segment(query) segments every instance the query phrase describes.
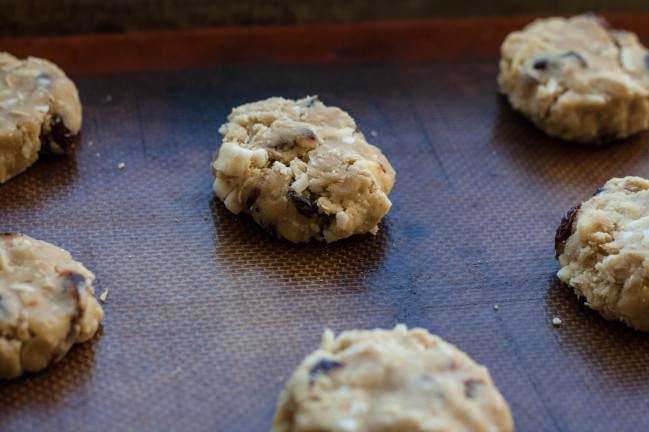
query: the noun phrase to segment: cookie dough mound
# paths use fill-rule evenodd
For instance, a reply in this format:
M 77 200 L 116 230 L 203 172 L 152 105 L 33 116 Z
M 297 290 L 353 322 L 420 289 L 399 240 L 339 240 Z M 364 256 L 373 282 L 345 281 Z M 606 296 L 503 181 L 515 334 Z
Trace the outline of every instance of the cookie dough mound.
M 331 331 L 326 331 L 320 348 L 306 358 L 293 374 L 280 397 L 272 429 L 273 432 L 304 432 L 317 431 L 340 432 L 373 432 L 502 431 L 512 431 L 513 422 L 508 406 L 492 381 L 488 371 L 452 345 L 420 328 L 408 330 L 404 325 L 398 325 L 392 330 L 348 331 L 335 337 Z
M 75 343 L 88 341 L 96 332 L 103 317 L 103 310 L 95 299 L 92 284 L 95 276 L 81 264 L 73 260 L 68 252 L 51 244 L 19 234 L 0 234 L 0 379 L 16 378 L 27 372 L 36 372 L 61 359 Z
M 24 171 L 36 161 L 40 153 L 48 153 L 61 154 L 71 147 L 81 128 L 81 107 L 76 87 L 63 71 L 49 61 L 32 57 L 20 60 L 7 53 L 0 53 L 0 184 Z
M 638 177 L 612 178 L 592 197 L 581 205 L 570 210 L 557 231 L 555 242 L 556 252 L 561 268 L 557 275 L 562 281 L 572 287 L 577 295 L 586 299 L 586 305 L 597 311 L 606 319 L 617 319 L 639 330 L 649 331 L 649 180 Z
M 378 224 L 392 206 L 388 197 L 395 180 L 395 171 L 379 149 L 367 143 L 351 117 L 339 108 L 326 106 L 315 97 L 307 97 L 297 101 L 274 97 L 269 99 L 244 105 L 234 109 L 220 130 L 225 138 L 211 167 L 215 177 L 214 192 L 230 211 L 236 214 L 242 212 L 250 214 L 260 226 L 293 242 L 306 242 L 313 238 L 331 242 L 357 234 L 369 232 L 377 233 Z
M 602 18 L 592 15 L 581 15 L 569 19 L 559 18 L 542 19 L 533 22 L 522 31 L 514 32 L 507 37 L 501 48 L 500 74 L 498 80 L 502 92 L 507 95 L 512 106 L 530 119 L 548 134 L 562 139 L 591 145 L 600 145 L 635 134 L 649 128 L 649 59 L 647 49 L 640 44 L 635 34 L 611 29 Z

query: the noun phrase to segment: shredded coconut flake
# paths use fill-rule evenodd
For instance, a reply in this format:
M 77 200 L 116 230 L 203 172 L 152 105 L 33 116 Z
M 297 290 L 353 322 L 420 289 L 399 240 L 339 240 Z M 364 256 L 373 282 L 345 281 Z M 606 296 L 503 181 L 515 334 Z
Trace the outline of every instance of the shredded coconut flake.
M 100 295 L 100 297 L 99 297 L 102 303 L 106 303 L 108 298 L 109 293 L 109 289 L 107 287 Z

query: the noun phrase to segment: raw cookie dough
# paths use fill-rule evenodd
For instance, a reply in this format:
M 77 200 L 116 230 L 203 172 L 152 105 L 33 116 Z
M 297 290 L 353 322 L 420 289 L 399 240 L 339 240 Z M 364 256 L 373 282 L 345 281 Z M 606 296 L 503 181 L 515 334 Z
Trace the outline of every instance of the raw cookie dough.
M 392 206 L 388 197 L 395 180 L 395 171 L 379 149 L 367 143 L 351 117 L 339 108 L 326 106 L 316 97 L 307 97 L 297 101 L 274 97 L 261 101 L 243 105 L 234 109 L 220 130 L 225 138 L 211 167 L 215 177 L 214 192 L 230 211 L 236 214 L 242 212 L 250 214 L 259 225 L 293 242 L 306 242 L 313 238 L 331 242 L 357 234 L 378 231 L 378 224 Z
M 92 284 L 95 276 L 80 263 L 73 260 L 68 252 L 51 244 L 19 234 L 0 234 L 0 379 L 16 378 L 27 372 L 36 372 L 61 359 L 75 343 L 88 341 L 94 336 L 103 317 L 102 308 L 95 299 Z
M 649 128 L 649 59 L 647 49 L 640 44 L 635 34 L 610 28 L 603 19 L 594 15 L 580 15 L 569 19 L 555 18 L 536 20 L 522 31 L 514 32 L 507 37 L 501 48 L 500 74 L 498 79 L 502 93 L 507 95 L 512 106 L 529 118 L 549 135 L 570 141 L 593 145 L 600 145 L 629 136 Z
M 20 60 L 7 53 L 0 52 L 0 184 L 24 171 L 36 161 L 40 153 L 50 153 L 61 154 L 71 147 L 81 128 L 81 107 L 76 87 L 63 71 L 49 61 L 32 57 Z
M 495 386 L 486 368 L 479 365 L 452 345 L 420 328 L 408 330 L 404 325 L 398 325 L 392 330 L 346 331 L 336 337 L 329 329 L 325 332 L 321 347 L 305 359 L 289 380 L 280 397 L 272 429 L 273 432 L 307 432 L 316 431 L 339 432 L 437 432 L 441 431 L 468 432 L 488 431 L 492 432 L 513 431 L 513 421 L 507 404 Z
M 563 219 L 557 231 L 555 241 L 556 252 L 561 268 L 558 273 L 558 277 L 573 288 L 577 295 L 586 299 L 586 305 L 597 311 L 606 319 L 617 319 L 639 330 L 649 331 L 649 180 L 638 177 L 612 178 L 592 197 L 581 205 L 571 209 Z

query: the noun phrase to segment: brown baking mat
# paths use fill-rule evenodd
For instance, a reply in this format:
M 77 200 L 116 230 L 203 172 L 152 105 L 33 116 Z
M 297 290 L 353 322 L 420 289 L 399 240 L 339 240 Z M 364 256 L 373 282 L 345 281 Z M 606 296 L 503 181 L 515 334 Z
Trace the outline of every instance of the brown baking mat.
M 399 322 L 432 330 L 487 365 L 512 408 L 518 431 L 645 431 L 649 426 L 649 337 L 606 320 L 584 307 L 554 278 L 553 231 L 568 207 L 592 194 L 609 176 L 649 175 L 649 134 L 603 149 L 580 148 L 548 139 L 512 110 L 495 90 L 496 61 L 465 61 L 400 65 L 310 66 L 244 66 L 192 72 L 77 76 L 85 108 L 83 137 L 74 159 L 47 159 L 0 188 L 0 231 L 15 230 L 64 246 L 98 275 L 98 291 L 110 289 L 103 332 L 90 343 L 76 347 L 61 363 L 38 375 L 0 385 L 0 431 L 34 430 L 153 431 L 267 431 L 279 390 L 297 363 L 317 346 L 323 329 L 390 327 Z M 217 129 L 233 105 L 274 95 L 297 97 L 315 93 L 352 113 L 371 142 L 381 146 L 398 172 L 392 207 L 377 236 L 361 236 L 333 244 L 293 245 L 270 237 L 245 217 L 235 217 L 212 199 L 209 161 L 219 142 Z M 554 315 L 564 320 L 561 328 L 552 328 Z

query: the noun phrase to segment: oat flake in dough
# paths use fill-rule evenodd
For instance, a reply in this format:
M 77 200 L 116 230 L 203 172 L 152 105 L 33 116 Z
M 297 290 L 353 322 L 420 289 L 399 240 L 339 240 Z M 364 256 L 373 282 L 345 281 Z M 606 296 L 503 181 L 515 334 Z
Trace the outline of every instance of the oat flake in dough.
M 392 206 L 388 197 L 395 180 L 395 172 L 379 149 L 367 143 L 351 117 L 339 108 L 326 106 L 316 97 L 307 97 L 297 101 L 276 97 L 244 105 L 234 109 L 228 118 L 229 122 L 222 126 L 223 142 L 212 165 L 212 171 L 215 177 L 214 192 L 232 213 L 249 213 L 257 223 L 267 230 L 293 242 L 306 242 L 313 238 L 330 242 L 356 234 L 377 232 L 378 224 Z
M 62 154 L 71 147 L 81 128 L 81 107 L 76 87 L 60 68 L 47 60 L 31 57 L 21 60 L 7 53 L 0 52 L 0 184 L 23 172 L 36 161 L 41 153 Z
M 326 331 L 320 348 L 306 358 L 289 379 L 280 397 L 271 432 L 311 432 L 316 431 L 339 432 L 504 432 L 513 430 L 513 421 L 507 404 L 495 386 L 486 368 L 479 365 L 454 346 L 420 328 L 410 329 L 400 325 L 391 330 L 346 331 L 335 337 L 331 331 Z
M 14 379 L 28 372 L 37 372 L 62 358 L 74 344 L 87 341 L 94 336 L 103 317 L 103 310 L 94 297 L 92 282 L 96 277 L 80 263 L 73 260 L 68 252 L 49 243 L 37 240 L 21 234 L 0 234 L 0 379 Z
M 500 73 L 498 80 L 502 92 L 507 95 L 512 106 L 529 118 L 549 135 L 566 140 L 592 145 L 600 145 L 635 134 L 649 128 L 649 53 L 633 33 L 612 29 L 602 18 L 592 15 L 580 15 L 568 19 L 554 18 L 536 20 L 521 31 L 514 32 L 507 37 L 501 48 Z
M 649 331 L 649 180 L 638 177 L 612 178 L 592 197 L 580 205 L 570 210 L 557 230 L 555 242 L 556 253 L 561 267 L 557 275 L 562 281 L 572 287 L 578 296 L 585 298 L 587 305 L 608 319 L 617 319 L 641 331 Z

